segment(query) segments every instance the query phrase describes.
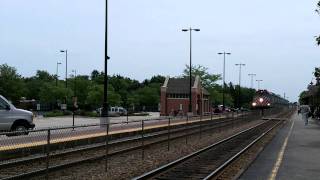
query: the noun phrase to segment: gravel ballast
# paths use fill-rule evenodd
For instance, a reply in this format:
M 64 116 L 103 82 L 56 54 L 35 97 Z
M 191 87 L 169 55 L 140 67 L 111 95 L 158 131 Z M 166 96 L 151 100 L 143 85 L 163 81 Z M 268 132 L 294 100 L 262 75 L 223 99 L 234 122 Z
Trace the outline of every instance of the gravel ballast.
M 213 131 L 203 132 L 200 138 L 200 133 L 188 137 L 188 144 L 186 144 L 186 139 L 184 138 L 170 141 L 170 149 L 168 152 L 168 143 L 164 143 L 145 148 L 144 159 L 142 159 L 142 150 L 138 150 L 119 155 L 113 156 L 108 159 L 108 173 L 105 172 L 105 160 L 101 160 L 91 163 L 86 163 L 57 172 L 53 172 L 48 175 L 52 179 L 129 179 L 133 177 L 138 176 L 146 172 L 184 156 L 209 145 L 242 130 L 253 126 L 260 123 L 263 120 L 256 120 L 239 124 L 237 126 L 220 129 L 219 131 Z M 43 177 L 32 178 L 35 179 L 42 179 Z

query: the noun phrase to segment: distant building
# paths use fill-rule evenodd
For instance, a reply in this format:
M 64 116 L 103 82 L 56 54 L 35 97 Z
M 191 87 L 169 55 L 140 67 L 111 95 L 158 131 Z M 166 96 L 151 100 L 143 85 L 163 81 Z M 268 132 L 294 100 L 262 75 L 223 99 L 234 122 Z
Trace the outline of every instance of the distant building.
M 161 89 L 160 115 L 163 116 L 182 114 L 185 115 L 189 112 L 189 93 L 190 89 L 189 84 L 189 78 L 173 78 L 167 77 Z M 204 114 L 210 112 L 210 107 L 209 94 L 207 90 L 202 87 L 200 77 L 198 76 L 192 79 L 192 107 L 193 115 L 199 115 Z

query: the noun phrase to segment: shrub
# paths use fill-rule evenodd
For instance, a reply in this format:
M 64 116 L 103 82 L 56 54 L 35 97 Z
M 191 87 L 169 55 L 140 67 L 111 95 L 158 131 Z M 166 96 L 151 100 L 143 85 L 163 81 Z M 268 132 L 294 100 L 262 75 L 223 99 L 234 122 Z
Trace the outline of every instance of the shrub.
M 55 110 L 48 112 L 44 113 L 44 115 L 42 116 L 47 117 L 56 117 L 61 116 L 70 115 L 73 113 L 70 111 L 64 111 Z

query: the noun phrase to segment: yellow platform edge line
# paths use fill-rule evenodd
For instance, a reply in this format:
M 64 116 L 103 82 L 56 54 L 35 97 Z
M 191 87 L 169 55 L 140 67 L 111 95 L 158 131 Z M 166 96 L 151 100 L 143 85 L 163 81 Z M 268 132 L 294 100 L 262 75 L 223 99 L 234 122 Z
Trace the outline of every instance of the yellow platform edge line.
M 92 138 L 104 136 L 106 135 L 106 132 L 102 132 L 104 133 L 97 133 L 84 135 L 67 137 L 56 139 L 51 140 L 50 142 L 51 144 L 55 144 L 64 142 L 68 142 L 78 140 Z M 0 152 L 3 151 L 13 150 L 25 148 L 29 148 L 39 146 L 48 144 L 47 143 L 46 139 L 45 141 L 39 141 L 31 143 L 25 143 L 13 145 L 1 146 L 0 148 Z M 140 128 L 132 128 L 128 129 L 112 131 L 108 134 L 110 135 L 119 134 L 124 133 L 140 131 L 142 129 Z M 163 124 L 159 125 L 155 125 L 146 127 L 145 130 L 154 129 L 156 128 L 167 127 L 167 124 Z M 186 121 L 182 122 L 176 122 L 171 124 L 171 126 L 175 126 L 183 124 L 186 124 Z M 190 120 L 188 123 L 200 122 L 200 119 L 196 119 L 198 120 Z M 205 118 L 207 119 L 202 119 L 201 121 L 208 121 L 212 118 Z M 215 120 L 223 117 L 215 117 L 211 120 Z

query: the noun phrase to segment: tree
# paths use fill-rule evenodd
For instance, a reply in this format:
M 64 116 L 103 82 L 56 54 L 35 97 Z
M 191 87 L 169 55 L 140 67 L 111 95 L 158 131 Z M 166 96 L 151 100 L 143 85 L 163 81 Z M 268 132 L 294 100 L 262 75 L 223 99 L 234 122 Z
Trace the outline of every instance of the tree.
M 153 76 L 150 80 L 150 83 L 157 83 L 162 85 L 164 82 L 166 78 L 167 77 L 165 77 L 161 75 L 155 75 L 157 76 Z
M 73 91 L 73 95 L 76 96 L 77 96 L 77 100 L 79 108 L 87 107 L 86 106 L 86 101 L 88 94 L 89 89 L 93 84 L 94 83 L 89 80 L 88 76 L 78 76 L 75 78 L 69 79 L 70 83 L 69 82 L 70 86 L 69 86 Z
M 103 72 L 99 73 L 99 71 L 95 70 L 93 70 L 91 74 L 91 80 L 96 83 L 99 84 L 104 84 L 104 74 Z
M 39 80 L 39 81 L 50 82 L 54 81 L 56 77 L 54 75 L 50 75 L 47 71 L 39 70 L 38 69 L 35 77 L 35 78 Z
M 67 89 L 63 86 L 56 86 L 52 83 L 43 83 L 41 87 L 40 86 L 39 96 L 39 100 L 43 103 L 47 103 L 54 104 L 58 101 L 62 102 L 64 98 L 73 93 L 69 88 Z M 71 98 L 69 100 L 71 103 Z
M 299 98 L 299 103 L 302 104 L 308 104 L 308 95 L 307 97 L 308 91 L 304 91 L 300 93 Z
M 209 89 L 207 88 L 213 87 L 217 85 L 216 82 L 221 79 L 221 76 L 216 74 L 211 74 L 208 72 L 208 68 L 205 67 L 201 65 L 195 65 L 197 66 L 192 66 L 192 76 L 199 76 L 202 82 L 203 87 Z M 185 77 L 189 77 L 189 71 L 190 73 L 189 67 L 190 66 L 186 65 L 184 70 L 183 72 L 183 76 Z
M 103 102 L 103 86 L 101 85 L 96 85 L 96 84 L 92 86 L 88 89 L 88 95 L 86 101 L 86 103 L 90 105 L 92 109 L 93 108 L 97 108 L 101 106 Z
M 159 92 L 158 92 L 160 88 L 157 88 L 147 86 L 137 90 L 136 92 L 139 99 L 138 100 L 140 105 L 145 106 L 157 106 L 159 102 L 160 98 Z
M 99 85 L 95 84 L 89 88 L 89 90 L 87 98 L 87 103 L 93 108 L 97 108 L 102 106 L 103 100 L 104 89 L 103 85 Z M 121 96 L 117 93 L 115 92 L 113 87 L 109 85 L 108 88 L 108 102 L 109 106 L 117 106 L 121 105 Z
M 314 75 L 316 79 L 320 78 L 320 68 L 319 67 L 315 67 Z
M 13 67 L 11 67 L 6 64 L 2 64 L 1 66 L 0 64 L 0 94 L 4 96 L 10 100 L 15 104 L 19 99 L 25 95 L 26 90 L 24 84 L 24 83 L 21 77 L 17 72 L 17 70 Z

